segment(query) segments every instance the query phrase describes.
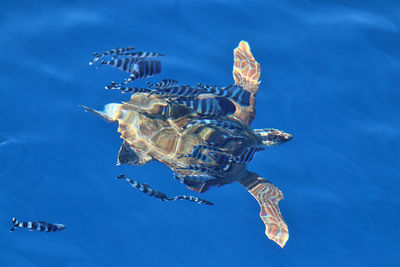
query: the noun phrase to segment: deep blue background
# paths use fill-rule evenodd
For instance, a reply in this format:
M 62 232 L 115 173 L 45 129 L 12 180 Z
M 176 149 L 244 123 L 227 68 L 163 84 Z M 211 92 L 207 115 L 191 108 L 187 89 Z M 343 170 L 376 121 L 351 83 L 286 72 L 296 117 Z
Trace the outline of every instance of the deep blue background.
M 0 1 L 0 266 L 395 266 L 399 266 L 400 184 L 399 180 L 400 150 L 400 77 L 399 1 L 314 1 L 162 1 Z M 169 77 L 191 85 L 198 82 L 223 85 L 232 83 L 233 50 L 241 40 L 247 40 L 262 68 L 261 84 L 257 101 L 257 117 L 252 124 L 253 128 L 272 127 L 292 132 L 294 139 L 287 144 L 257 154 L 249 168 L 269 179 L 283 191 L 285 198 L 279 204 L 290 231 L 290 238 L 284 250 L 265 237 L 257 203 L 238 183 L 211 190 L 202 196 L 217 205 L 201 206 L 185 201 L 164 203 L 133 190 L 127 183 L 113 179 L 121 173 L 146 183 L 170 195 L 193 193 L 173 179 L 171 170 L 155 161 L 142 167 L 114 166 L 121 141 L 114 125 L 82 111 L 78 103 L 101 109 L 105 103 L 124 101 L 130 96 L 102 89 L 111 81 L 123 79 L 127 75 L 110 68 L 95 69 L 88 66 L 92 53 L 123 46 L 136 45 L 139 51 L 164 52 L 163 74 L 151 80 Z M 12 216 L 24 220 L 42 220 L 67 224 L 67 230 L 51 234 L 23 231 L 9 232 Z

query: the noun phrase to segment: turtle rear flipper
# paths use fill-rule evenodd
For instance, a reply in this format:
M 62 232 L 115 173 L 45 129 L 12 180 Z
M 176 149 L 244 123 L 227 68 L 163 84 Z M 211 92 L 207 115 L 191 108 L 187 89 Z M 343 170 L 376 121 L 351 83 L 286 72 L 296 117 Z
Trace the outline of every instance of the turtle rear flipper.
M 150 156 L 139 153 L 131 146 L 125 141 L 121 145 L 118 156 L 117 165 L 123 164 L 132 165 L 143 165 L 152 160 Z
M 261 177 L 254 173 L 248 172 L 245 178 L 241 179 L 239 182 L 248 189 L 249 193 L 257 200 L 261 208 L 260 216 L 264 223 L 266 228 L 265 233 L 267 237 L 277 243 L 280 247 L 284 247 L 289 238 L 289 234 L 287 225 L 283 219 L 279 208 L 278 203 L 283 197 L 282 193 L 277 187 L 270 183 L 265 179 Z
M 78 106 L 82 108 L 87 112 L 89 112 L 94 114 L 100 117 L 109 122 L 115 122 L 117 119 L 118 111 L 121 104 L 112 103 L 105 105 L 105 110 L 104 112 L 95 110 L 91 108 L 81 105 Z

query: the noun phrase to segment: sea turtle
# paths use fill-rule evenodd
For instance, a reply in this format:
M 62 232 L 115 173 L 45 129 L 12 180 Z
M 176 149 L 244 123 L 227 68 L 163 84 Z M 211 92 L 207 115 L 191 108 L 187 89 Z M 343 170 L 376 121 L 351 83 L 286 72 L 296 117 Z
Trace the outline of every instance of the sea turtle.
M 247 188 L 250 193 L 255 197 L 261 208 L 260 216 L 266 227 L 265 234 L 283 248 L 288 238 L 288 228 L 281 215 L 278 203 L 284 196 L 279 189 L 265 179 L 254 173 L 247 170 L 247 164 L 251 159 L 254 153 L 267 147 L 278 145 L 292 139 L 291 135 L 275 129 L 258 129 L 252 130 L 249 125 L 255 116 L 255 100 L 259 85 L 260 67 L 253 57 L 247 42 L 241 41 L 239 45 L 234 51 L 234 63 L 233 74 L 235 83 L 249 93 L 248 105 L 242 105 L 236 101 L 232 101 L 234 108 L 222 116 L 210 117 L 199 117 L 199 112 L 193 111 L 193 106 L 183 105 L 162 97 L 141 91 L 136 91 L 129 101 L 119 104 L 113 103 L 106 105 L 104 111 L 98 111 L 85 107 L 84 108 L 97 114 L 109 121 L 118 122 L 119 128 L 123 142 L 119 152 L 117 164 L 142 165 L 155 159 L 169 166 L 175 172 L 175 177 L 182 181 L 190 189 L 202 193 L 212 186 L 218 186 L 237 181 Z M 197 98 L 197 100 L 212 99 L 216 96 L 205 94 Z

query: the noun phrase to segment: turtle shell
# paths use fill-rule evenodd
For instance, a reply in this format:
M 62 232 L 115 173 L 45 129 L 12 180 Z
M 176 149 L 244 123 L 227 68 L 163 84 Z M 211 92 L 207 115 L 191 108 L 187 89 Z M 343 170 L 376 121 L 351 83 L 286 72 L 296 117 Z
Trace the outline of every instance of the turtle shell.
M 180 177 L 191 178 L 181 180 L 192 189 L 198 191 L 205 191 L 208 187 L 203 184 L 214 185 L 222 185 L 233 181 L 234 177 L 240 177 L 240 173 L 246 168 L 244 164 L 231 163 L 228 170 L 218 171 L 222 163 L 210 155 L 214 152 L 206 147 L 202 152 L 204 157 L 188 157 L 196 147 L 209 144 L 218 145 L 219 153 L 237 156 L 248 147 L 260 145 L 260 141 L 248 126 L 255 115 L 255 98 L 258 88 L 258 79 L 260 75 L 260 66 L 254 59 L 247 42 L 242 41 L 234 51 L 234 66 L 233 73 L 236 84 L 241 86 L 250 93 L 250 106 L 242 106 L 232 100 L 236 108 L 234 114 L 218 119 L 238 125 L 238 129 L 234 133 L 218 125 L 201 123 L 188 126 L 190 122 L 198 119 L 198 115 L 189 108 L 179 105 L 169 103 L 167 99 L 144 93 L 136 93 L 132 95 L 130 100 L 121 104 L 110 104 L 106 106 L 105 114 L 119 124 L 118 131 L 124 141 L 119 154 L 118 163 L 141 165 L 155 159 L 167 165 Z M 216 169 L 216 172 L 207 173 L 201 166 L 210 166 Z M 240 137 L 240 141 L 223 142 L 227 138 Z M 168 105 L 169 109 L 168 115 L 165 111 Z M 202 98 L 214 97 L 206 95 Z
M 190 109 L 177 105 L 171 105 L 168 117 L 164 112 L 168 102 L 164 99 L 139 93 L 132 95 L 130 100 L 121 104 L 109 104 L 105 112 L 113 120 L 118 122 L 118 129 L 124 142 L 121 148 L 119 158 L 119 163 L 128 163 L 120 158 L 126 157 L 126 151 L 130 149 L 131 155 L 138 160 L 131 160 L 129 164 L 141 165 L 155 159 L 167 165 L 180 177 L 192 177 L 191 182 L 182 181 L 192 189 L 198 191 L 205 191 L 204 182 L 192 183 L 198 177 L 208 177 L 209 184 L 220 185 L 231 182 L 235 172 L 239 172 L 242 168 L 241 164 L 233 164 L 228 172 L 219 172 L 215 174 L 205 174 L 203 170 L 188 169 L 188 166 L 200 166 L 204 164 L 219 167 L 219 162 L 210 156 L 211 149 L 204 149 L 205 158 L 185 157 L 190 154 L 196 146 L 211 144 L 218 145 L 219 153 L 237 155 L 247 147 L 259 144 L 259 140 L 248 126 L 232 118 L 225 118 L 224 121 L 230 121 L 237 124 L 239 128 L 234 134 L 229 130 L 210 124 L 197 124 L 187 127 L 189 123 L 197 118 L 196 114 Z M 225 142 L 222 146 L 220 145 L 227 137 L 240 136 L 240 141 Z M 231 177 L 228 179 L 222 178 Z

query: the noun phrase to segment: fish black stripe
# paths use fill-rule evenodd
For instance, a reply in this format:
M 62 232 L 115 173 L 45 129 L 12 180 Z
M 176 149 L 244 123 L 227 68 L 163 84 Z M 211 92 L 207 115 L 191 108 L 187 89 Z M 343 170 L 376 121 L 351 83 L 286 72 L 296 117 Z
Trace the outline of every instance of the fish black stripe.
M 117 59 L 117 64 L 115 65 L 118 69 L 122 64 L 122 59 Z
M 206 104 L 210 104 L 209 101 L 210 103 L 209 99 L 206 99 L 202 101 L 196 102 L 198 103 L 200 102 L 200 105 L 199 105 L 201 108 L 201 113 L 206 113 L 207 115 L 208 111 L 208 106 L 210 106 Z
M 150 65 L 149 68 L 149 73 L 152 77 L 156 71 L 155 65 Z
M 149 67 L 151 67 L 148 61 L 145 61 L 145 67 L 146 71 L 142 74 L 145 75 L 151 76 L 153 75 L 152 68 Z
M 125 58 L 124 61 L 123 66 L 121 70 L 125 71 L 125 73 L 128 69 L 129 71 L 128 64 L 132 63 L 131 62 L 131 59 L 129 58 Z
M 147 61 L 140 61 L 136 64 L 138 64 L 138 70 L 137 74 L 138 74 L 137 78 L 142 78 L 143 76 L 144 75 L 148 73 L 149 72 L 145 70 L 145 68 Z

